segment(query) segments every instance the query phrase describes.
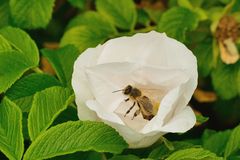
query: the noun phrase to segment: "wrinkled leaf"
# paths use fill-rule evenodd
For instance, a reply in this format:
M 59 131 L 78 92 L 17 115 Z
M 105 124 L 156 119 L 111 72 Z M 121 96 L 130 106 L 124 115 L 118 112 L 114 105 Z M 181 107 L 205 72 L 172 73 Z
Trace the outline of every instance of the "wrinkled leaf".
M 108 32 L 104 32 L 100 30 L 99 30 L 94 26 L 95 27 L 87 26 L 76 26 L 78 27 L 74 27 L 65 32 L 64 36 L 62 37 L 60 45 L 63 46 L 70 44 L 72 44 L 79 49 L 80 52 L 82 52 L 86 49 L 92 47 L 94 47 L 99 44 L 102 43 L 110 37 L 110 35 Z
M 32 107 L 29 113 L 28 120 L 28 127 L 29 135 L 31 140 L 35 140 L 37 136 L 43 132 L 51 125 L 54 120 L 62 111 L 66 109 L 69 104 L 73 101 L 73 97 L 72 92 L 68 89 L 60 87 L 51 87 L 37 93 L 34 96 L 32 104 Z
M 24 156 L 24 160 L 33 159 L 45 159 L 66 154 L 73 153 L 79 151 L 87 151 L 92 150 L 100 152 L 120 153 L 123 149 L 127 147 L 126 142 L 119 135 L 115 130 L 108 126 L 102 123 L 96 122 L 90 122 L 86 121 L 84 122 L 78 121 L 72 122 L 71 121 L 55 126 L 51 128 L 39 136 L 30 146 L 26 152 Z
M 59 86 L 61 85 L 59 81 L 58 81 L 52 76 L 45 74 L 33 73 L 17 81 L 14 84 L 11 88 L 7 90 L 6 95 L 6 96 L 14 102 L 20 107 L 23 112 L 27 112 L 30 110 L 32 103 L 34 94 L 37 92 L 53 86 Z
M 99 12 L 105 17 L 112 21 L 117 27 L 124 29 L 128 29 L 132 30 L 134 28 L 137 18 L 137 12 L 135 8 L 135 5 L 132 0 L 118 0 L 116 4 L 116 1 L 114 0 L 97 0 L 96 3 L 96 7 Z
M 212 72 L 211 77 L 212 77 L 212 81 L 214 88 L 219 96 L 224 99 L 230 99 L 240 94 L 240 61 L 235 64 L 230 65 L 226 65 L 219 61 L 216 67 Z
M 157 30 L 160 32 L 166 32 L 167 35 L 180 41 L 185 41 L 185 37 L 186 31 L 190 31 L 196 28 L 198 24 L 198 20 L 196 14 L 185 8 L 179 7 L 175 7 L 166 11 L 162 16 L 158 24 L 158 26 Z
M 14 24 L 15 24 L 20 27 L 30 29 L 37 28 L 41 28 L 46 27 L 51 18 L 53 8 L 54 4 L 54 0 L 43 0 L 45 1 L 39 0 L 10 0 L 10 8 L 12 17 Z
M 73 69 L 73 65 L 75 61 L 79 54 L 79 52 L 77 48 L 76 48 L 72 45 L 68 45 L 64 47 L 56 50 L 43 49 L 42 52 L 43 54 L 48 60 L 54 69 L 57 74 L 58 78 L 60 79 L 63 84 L 70 87 L 71 85 L 71 80 Z
M 225 159 L 226 158 L 232 154 L 233 153 L 240 149 L 240 126 L 236 126 L 238 127 L 234 128 L 227 143 L 224 155 Z
M 193 160 L 204 160 L 208 159 L 215 160 L 222 160 L 222 158 L 217 157 L 215 154 L 207 150 L 205 150 L 201 148 L 190 148 L 188 149 L 180 150 L 175 152 L 169 156 L 169 157 L 165 159 L 168 160 L 188 160 L 186 159 Z
M 4 153 L 9 159 L 14 160 L 21 160 L 22 155 L 24 150 L 23 138 L 22 129 L 22 114 L 20 109 L 12 102 L 6 98 L 4 98 L 1 103 L 0 106 L 0 151 Z

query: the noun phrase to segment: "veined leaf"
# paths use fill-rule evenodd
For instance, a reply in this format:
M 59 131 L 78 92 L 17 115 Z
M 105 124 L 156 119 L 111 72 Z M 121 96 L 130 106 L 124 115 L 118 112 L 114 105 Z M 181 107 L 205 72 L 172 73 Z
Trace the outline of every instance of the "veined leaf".
M 0 36 L 2 36 L 2 41 L 4 41 L 5 47 L 1 47 L 0 54 L 0 93 L 6 91 L 25 71 L 38 65 L 39 59 L 38 51 L 36 45 L 32 39 L 23 31 L 19 29 L 10 27 L 7 27 L 0 30 Z M 11 46 L 11 48 L 8 47 Z
M 196 15 L 196 14 L 185 8 L 179 7 L 174 7 L 165 12 L 162 16 L 158 24 L 158 29 L 156 29 L 160 32 L 166 32 L 167 35 L 180 41 L 185 41 L 185 35 L 186 31 L 191 31 L 195 29 L 197 27 L 198 23 L 198 19 Z
M 1 35 L 0 36 L 0 51 L 8 51 L 12 50 L 12 48 L 8 41 Z
M 114 156 L 108 160 L 140 160 L 140 158 L 134 155 L 117 155 L 115 156 Z
M 163 144 L 152 150 L 150 154 L 149 153 L 149 158 L 158 159 L 166 159 L 166 157 L 167 157 L 174 152 L 178 151 L 179 150 L 190 148 L 196 147 L 200 147 L 193 144 L 187 142 L 175 141 L 177 142 L 173 142 L 174 150 L 169 150 L 169 148 L 165 147 L 167 146 Z
M 113 25 L 112 23 L 111 23 L 107 20 L 101 15 L 97 12 L 92 11 L 88 11 L 84 13 L 77 16 L 70 21 L 67 27 L 67 29 L 69 29 L 78 26 L 87 26 L 96 27 L 97 25 L 97 29 L 105 33 L 108 33 L 109 35 L 113 35 L 117 33 L 116 29 Z
M 1 18 L 0 24 L 0 28 L 5 26 L 9 25 L 10 17 L 9 18 L 10 14 L 10 11 L 9 4 L 8 0 L 1 0 L 0 3 L 0 20 Z
M 22 28 L 27 28 L 29 29 L 46 27 L 51 18 L 53 8 L 54 4 L 54 0 L 43 0 L 45 1 L 39 0 L 10 0 L 10 6 L 11 14 L 13 19 L 13 23 Z
M 208 159 L 215 160 L 222 160 L 222 158 L 218 157 L 213 153 L 207 150 L 205 150 L 201 148 L 190 148 L 188 149 L 180 150 L 175 152 L 169 156 L 169 157 L 165 159 L 168 160 L 204 160 Z
M 240 95 L 240 61 L 234 64 L 230 65 L 223 64 L 221 61 L 219 61 L 216 67 L 212 72 L 211 74 L 212 80 L 213 85 L 217 93 L 221 98 L 226 99 L 230 99 L 238 95 Z
M 43 49 L 42 52 L 45 57 L 46 57 L 53 67 L 62 83 L 67 86 L 71 87 L 71 80 L 73 69 L 73 65 L 75 61 L 79 54 L 79 52 L 77 48 L 72 45 L 68 45 L 64 47 L 56 50 Z
M 32 103 L 34 94 L 37 92 L 53 86 L 61 86 L 60 82 L 52 76 L 45 74 L 33 73 L 17 81 L 9 88 L 5 94 L 5 95 L 19 106 L 23 112 L 27 112 L 30 110 Z
M 79 50 L 81 52 L 82 52 L 86 49 L 92 47 L 94 47 L 99 44 L 102 43 L 110 37 L 110 35 L 108 32 L 104 32 L 100 30 L 94 26 L 76 26 L 78 27 L 74 27 L 65 32 L 65 33 L 61 40 L 60 46 L 64 46 L 68 44 L 72 44 L 76 46 Z M 99 25 L 101 25 L 100 23 Z
M 100 152 L 120 153 L 123 149 L 127 147 L 126 142 L 119 135 L 114 129 L 102 123 L 98 122 L 91 122 L 87 121 L 83 122 L 79 121 L 72 122 L 71 121 L 55 126 L 51 128 L 39 136 L 30 146 L 26 152 L 24 156 L 24 160 L 34 159 L 34 160 L 51 158 L 52 157 L 72 153 L 79 151 L 87 151 L 92 150 Z
M 22 131 L 22 114 L 20 109 L 12 102 L 6 98 L 5 97 L 0 105 L 0 149 L 9 159 L 14 160 L 21 160 L 22 155 L 24 150 L 23 136 Z
M 104 157 L 104 153 L 100 153 L 92 151 L 89 151 L 85 152 L 78 152 L 71 154 L 69 154 L 61 156 L 51 158 L 48 160 L 79 160 L 81 158 L 83 160 L 106 160 L 105 155 Z
M 72 5 L 80 9 L 84 9 L 86 2 L 86 0 L 68 0 L 71 4 Z
M 21 77 L 22 74 L 30 68 L 29 65 L 24 62 L 25 58 L 18 52 L 14 51 L 7 51 L 5 52 L 0 52 L 0 89 L 0 93 L 3 92 L 13 84 L 17 79 Z
M 212 135 L 208 136 L 203 136 L 202 140 L 203 142 L 203 148 L 204 148 L 211 151 L 212 152 L 213 152 L 220 156 L 223 156 L 224 151 L 227 143 L 229 139 L 231 132 L 230 130 L 225 130 L 227 131 L 216 132 L 218 133 L 213 133 Z M 205 130 L 204 134 L 203 135 L 207 134 L 208 130 Z
M 64 110 L 66 109 L 69 104 L 73 101 L 73 96 L 71 90 L 67 89 L 68 88 L 56 87 L 51 87 L 39 92 L 34 95 L 34 97 L 31 110 L 30 110 L 28 118 L 28 127 L 30 139 L 33 140 L 41 133 L 45 131 L 52 123 L 57 116 Z
M 134 27 L 136 23 L 137 17 L 137 12 L 135 8 L 135 5 L 132 0 L 118 0 L 116 4 L 116 1 L 114 0 L 97 0 L 96 3 L 96 7 L 99 12 L 110 20 L 118 27 L 122 29 L 128 29 L 132 30 Z
M 201 75 L 205 77 L 209 75 L 211 70 L 212 70 L 213 66 L 213 55 L 212 42 L 207 41 L 206 43 L 203 42 L 196 46 L 195 50 L 194 48 L 194 54 L 196 55 L 198 62 L 197 60 L 198 64 L 198 69 Z
M 29 64 L 33 65 L 37 65 L 39 61 L 39 54 L 38 49 L 35 43 L 27 33 L 20 29 L 11 27 L 6 27 L 0 30 L 0 35 L 2 35 L 10 44 L 14 49 L 22 54 L 26 59 Z
M 232 154 L 233 153 L 240 149 L 240 126 L 236 126 L 238 127 L 234 128 L 227 143 L 224 155 L 225 159 L 226 158 Z

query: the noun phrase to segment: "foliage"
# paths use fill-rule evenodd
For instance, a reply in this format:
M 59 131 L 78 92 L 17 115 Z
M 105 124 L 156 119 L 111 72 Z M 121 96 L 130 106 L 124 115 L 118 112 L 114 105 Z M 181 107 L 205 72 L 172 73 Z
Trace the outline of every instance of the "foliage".
M 240 62 L 229 64 L 224 63 L 221 55 L 222 51 L 219 46 L 220 42 L 218 25 L 222 17 L 227 16 L 234 17 L 239 26 L 240 23 L 240 0 L 171 0 L 167 1 L 161 0 L 117 0 L 70 0 L 66 1 L 56 0 L 0 0 L 0 7 L 0 136 L 0 159 L 8 158 L 12 160 L 53 159 L 70 159 L 74 160 L 80 157 L 87 160 L 116 160 L 120 159 L 133 160 L 147 159 L 152 160 L 167 160 L 194 159 L 198 160 L 213 159 L 219 160 L 224 159 L 240 159 L 240 114 L 239 110 L 240 80 Z M 191 101 L 191 106 L 203 114 L 196 114 L 200 127 L 196 127 L 191 131 L 183 135 L 171 134 L 167 135 L 168 141 L 162 137 L 163 143 L 159 142 L 147 148 L 141 149 L 129 149 L 123 138 L 112 128 L 105 124 L 98 122 L 79 121 L 77 117 L 76 105 L 74 103 L 74 94 L 71 87 L 71 79 L 74 61 L 83 51 L 90 47 L 94 47 L 112 38 L 132 35 L 139 32 L 147 32 L 153 30 L 164 32 L 169 36 L 183 42 L 197 56 L 199 75 L 199 88 L 217 95 L 215 102 L 197 102 L 197 98 Z M 240 32 L 233 41 L 239 53 L 240 47 Z

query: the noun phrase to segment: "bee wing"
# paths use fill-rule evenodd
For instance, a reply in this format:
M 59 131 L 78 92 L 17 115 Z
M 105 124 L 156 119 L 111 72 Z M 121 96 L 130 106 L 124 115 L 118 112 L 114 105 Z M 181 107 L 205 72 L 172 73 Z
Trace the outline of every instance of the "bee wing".
M 151 101 L 148 97 L 144 96 L 140 96 L 142 97 L 137 98 L 137 102 L 142 106 L 144 110 L 150 113 L 154 112 L 153 111 L 153 106 Z

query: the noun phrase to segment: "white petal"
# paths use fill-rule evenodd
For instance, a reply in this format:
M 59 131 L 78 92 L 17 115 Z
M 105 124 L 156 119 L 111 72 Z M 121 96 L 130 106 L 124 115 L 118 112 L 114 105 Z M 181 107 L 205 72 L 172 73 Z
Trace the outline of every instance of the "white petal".
M 170 121 L 176 116 L 182 112 L 186 107 L 187 103 L 188 105 L 189 100 L 185 98 L 186 94 L 186 89 L 191 81 L 190 79 L 181 83 L 178 87 L 177 87 L 169 91 L 163 98 L 160 104 L 158 112 L 156 116 L 145 126 L 141 132 L 144 133 L 148 133 L 156 131 L 162 131 L 162 127 Z
M 145 66 L 153 66 L 157 68 L 179 69 L 184 70 L 191 76 L 191 81 L 188 86 L 186 92 L 186 97 L 189 101 L 197 85 L 197 63 L 196 58 L 188 48 L 183 44 L 179 42 L 174 39 L 168 37 L 164 34 L 152 31 L 148 33 L 138 33 L 131 37 L 122 37 L 113 39 L 105 43 L 105 47 L 101 55 L 98 60 L 98 64 L 116 62 L 122 62 L 126 61 L 144 65 Z
M 111 126 L 116 129 L 119 133 L 125 140 L 129 145 L 129 148 L 140 148 L 147 147 L 151 145 L 157 141 L 160 137 L 161 136 L 165 134 L 165 132 L 156 132 L 148 134 L 142 134 L 133 130 L 127 126 L 122 125 L 115 123 L 114 123 L 107 121 L 104 120 L 104 124 L 105 123 Z
M 124 124 L 123 123 L 121 124 L 117 122 L 119 122 L 119 118 L 118 116 L 109 114 L 108 111 L 104 110 L 97 102 L 93 100 L 88 100 L 87 103 L 88 107 L 97 113 L 97 114 L 102 120 L 104 122 L 117 130 L 119 133 L 125 140 L 129 145 L 130 148 L 139 148 L 146 147 L 152 144 L 158 140 L 160 136 L 164 134 L 164 132 L 157 132 L 149 134 L 142 134 L 133 130 L 134 129 L 130 128 Z
M 148 33 L 138 33 L 131 37 L 123 37 L 117 38 L 110 40 L 105 43 L 105 47 L 101 55 L 98 60 L 98 64 L 116 62 L 123 62 L 125 61 L 130 62 L 147 65 L 152 65 L 156 67 L 160 67 L 180 69 L 187 69 L 191 73 L 195 75 L 196 63 L 196 58 L 188 48 L 183 44 L 179 42 L 174 39 L 168 37 L 164 34 L 152 31 Z
M 72 76 L 72 86 L 75 93 L 76 99 L 76 103 L 78 107 L 78 115 L 80 119 L 85 120 L 96 120 L 97 118 L 96 114 L 88 108 L 86 107 L 85 102 L 86 100 L 91 99 L 93 98 L 88 82 L 86 78 L 85 71 L 85 67 L 91 66 L 96 64 L 97 59 L 102 51 L 104 46 L 103 46 L 100 45 L 95 48 L 92 48 L 88 49 L 81 54 L 75 62 L 74 64 L 74 68 Z
M 88 100 L 86 103 L 86 104 L 91 110 L 96 112 L 99 118 L 101 118 L 103 120 L 111 121 L 111 122 L 120 124 L 124 125 L 124 124 L 121 120 L 117 115 L 107 111 L 108 110 L 104 110 L 106 109 L 100 105 L 96 100 Z
M 166 125 L 161 128 L 161 131 L 164 132 L 181 133 L 183 133 L 187 131 L 192 128 L 195 124 L 196 122 L 196 118 L 194 113 L 191 108 L 191 107 L 188 106 L 178 114 L 173 117 Z

